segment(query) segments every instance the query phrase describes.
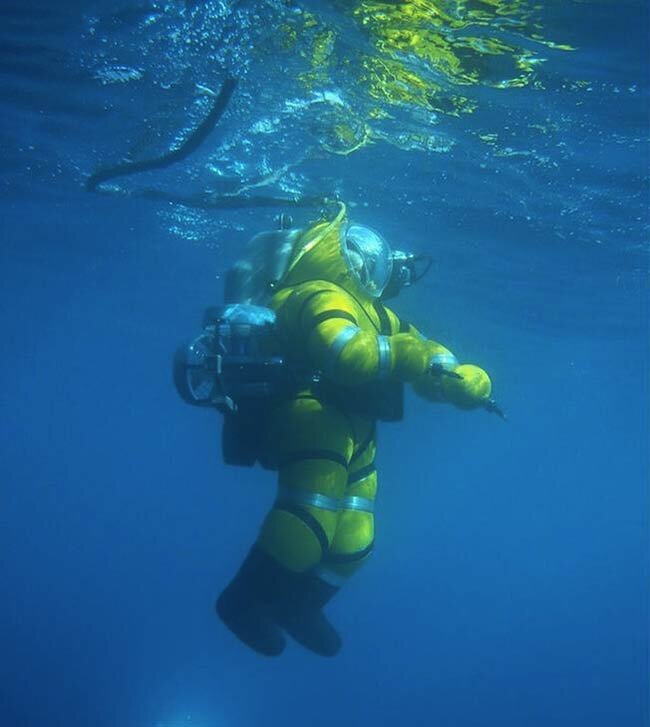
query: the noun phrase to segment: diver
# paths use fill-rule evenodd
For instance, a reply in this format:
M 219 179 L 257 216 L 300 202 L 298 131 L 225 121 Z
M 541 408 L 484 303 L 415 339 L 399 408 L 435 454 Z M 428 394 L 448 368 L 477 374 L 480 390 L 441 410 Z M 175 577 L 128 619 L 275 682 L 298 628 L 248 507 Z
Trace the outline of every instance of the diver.
M 226 284 L 226 312 L 213 316 L 212 335 L 219 338 L 201 362 L 218 360 L 209 370 L 219 372 L 220 383 L 205 396 L 224 413 L 224 458 L 231 463 L 251 465 L 256 461 L 278 473 L 278 490 L 276 499 L 240 569 L 215 602 L 218 616 L 237 638 L 262 655 L 275 656 L 284 651 L 287 635 L 319 656 L 334 656 L 341 649 L 341 638 L 322 610 L 371 555 L 375 538 L 374 508 L 377 489 L 375 433 L 378 421 L 399 421 L 403 414 L 404 385 L 409 383 L 420 396 L 435 402 L 448 402 L 463 409 L 483 409 L 504 416 L 491 395 L 491 381 L 486 371 L 472 364 L 462 364 L 441 344 L 423 337 L 415 327 L 399 317 L 383 303 L 417 281 L 428 269 L 431 259 L 392 249 L 378 231 L 348 220 L 344 204 L 333 219 L 321 220 L 306 229 L 286 228 L 256 236 L 246 258 L 232 268 Z M 232 350 L 236 339 L 240 355 L 242 336 L 255 341 L 256 368 L 243 366 L 241 354 L 228 374 L 229 357 L 214 352 Z M 193 356 L 204 346 L 195 342 Z M 198 371 L 189 367 L 183 375 Z

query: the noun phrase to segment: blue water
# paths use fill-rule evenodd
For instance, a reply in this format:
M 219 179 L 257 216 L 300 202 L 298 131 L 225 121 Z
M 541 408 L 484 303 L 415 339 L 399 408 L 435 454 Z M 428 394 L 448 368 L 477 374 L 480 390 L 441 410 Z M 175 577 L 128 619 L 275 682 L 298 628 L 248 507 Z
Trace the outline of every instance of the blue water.
M 338 59 L 367 51 L 368 38 L 338 3 L 284 2 L 11 3 L 0 6 L 0 188 L 2 195 L 0 318 L 3 337 L 0 385 L 0 726 L 5 727 L 248 727 L 254 725 L 437 725 L 441 727 L 643 727 L 649 723 L 648 404 L 649 400 L 648 211 L 649 128 L 648 5 L 638 0 L 558 2 L 539 12 L 544 36 L 575 51 L 543 46 L 533 82 L 521 88 L 467 87 L 456 89 L 477 102 L 475 114 L 434 116 L 410 105 L 387 107 L 391 117 L 375 122 L 366 112 L 375 101 L 352 83 L 350 66 L 341 61 L 309 87 L 295 80 L 307 69 L 304 42 L 279 52 L 279 29 L 308 11 L 337 32 Z M 327 610 L 345 640 L 335 660 L 322 660 L 292 644 L 279 660 L 264 659 L 244 649 L 213 615 L 212 601 L 236 571 L 275 495 L 270 473 L 225 467 L 220 461 L 218 416 L 183 405 L 172 387 L 169 358 L 177 343 L 198 331 L 204 306 L 220 302 L 223 275 L 249 236 L 272 225 L 279 208 L 205 212 L 138 198 L 134 192 L 152 186 L 178 193 L 208 189 L 229 192 L 290 198 L 338 193 L 356 218 L 381 230 L 391 242 L 431 253 L 436 263 L 426 279 L 395 302 L 394 308 L 460 357 L 486 367 L 509 421 L 407 398 L 407 418 L 380 430 L 376 553 Z M 83 191 L 87 175 L 126 156 L 143 159 L 166 151 L 204 115 L 206 100 L 196 83 L 217 90 L 227 71 L 240 81 L 224 119 L 196 154 L 172 168 L 119 180 L 106 196 Z M 347 155 L 323 142 L 341 117 L 370 120 L 373 142 Z M 293 211 L 300 224 L 319 210 Z M 478 135 L 497 134 L 495 145 Z

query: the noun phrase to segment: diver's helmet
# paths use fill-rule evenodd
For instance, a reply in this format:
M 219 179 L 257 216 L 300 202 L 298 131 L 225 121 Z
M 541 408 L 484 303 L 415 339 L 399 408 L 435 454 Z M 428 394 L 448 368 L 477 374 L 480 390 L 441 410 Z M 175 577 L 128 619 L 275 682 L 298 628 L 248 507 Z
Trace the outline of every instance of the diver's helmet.
M 380 298 L 391 278 L 393 259 L 390 247 L 385 239 L 378 232 L 367 226 L 356 223 L 347 225 L 342 241 L 343 254 L 349 269 L 365 292 L 372 298 Z
M 374 298 L 388 299 L 397 296 L 401 290 L 414 284 L 421 279 L 431 266 L 432 258 L 425 254 L 416 254 L 391 249 L 386 240 L 376 230 L 364 225 L 354 223 L 347 226 L 342 242 L 343 252 L 348 268 L 368 295 Z

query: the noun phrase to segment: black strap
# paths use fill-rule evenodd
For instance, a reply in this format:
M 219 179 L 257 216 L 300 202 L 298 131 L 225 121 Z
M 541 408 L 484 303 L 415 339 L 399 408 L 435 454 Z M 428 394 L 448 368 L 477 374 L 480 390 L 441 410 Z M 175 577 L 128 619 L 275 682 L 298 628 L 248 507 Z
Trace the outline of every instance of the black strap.
M 337 564 L 350 563 L 363 559 L 371 553 L 374 547 L 374 541 L 362 550 L 353 553 L 345 554 L 341 554 L 329 553 L 327 559 L 327 563 Z
M 311 278 L 295 284 L 294 288 L 308 283 L 316 283 L 332 285 L 336 287 L 342 293 L 346 296 L 352 298 L 366 317 L 374 329 L 380 332 L 379 328 L 360 300 L 353 294 L 338 284 L 316 278 Z M 333 293 L 337 292 L 330 289 L 326 289 L 317 291 L 308 296 L 303 303 L 301 314 L 304 307 L 311 298 L 323 293 Z
M 310 323 L 311 323 L 311 331 L 323 322 L 332 319 L 343 319 L 349 321 L 355 325 L 357 325 L 357 319 L 350 313 L 341 309 L 330 309 L 332 310 L 325 311 L 315 316 Z
M 362 480 L 377 470 L 373 462 L 355 472 L 348 477 L 348 486 L 353 484 Z
M 392 328 L 389 317 L 385 308 L 379 300 L 374 300 L 373 306 L 379 318 L 380 324 L 380 334 L 388 336 L 391 335 Z
M 376 432 L 376 427 L 373 425 L 370 429 L 369 433 L 366 438 L 352 456 L 350 462 L 351 463 L 358 459 L 359 457 L 363 455 L 370 445 L 374 440 Z
M 408 321 L 401 319 L 400 318 L 399 325 L 399 333 L 408 333 L 410 330 L 411 325 Z
M 302 327 L 302 319 L 307 305 L 314 299 L 319 296 L 324 294 L 334 292 L 328 289 L 321 289 L 316 291 L 309 294 L 303 301 L 299 310 L 297 319 L 299 327 Z
M 276 509 L 286 511 L 302 521 L 313 533 L 320 545 L 323 558 L 329 553 L 329 544 L 325 530 L 315 517 L 301 507 L 290 503 L 285 503 L 280 500 L 275 505 Z
M 338 452 L 332 450 L 318 449 L 310 450 L 306 449 L 297 451 L 288 455 L 279 462 L 279 469 L 294 463 L 309 460 L 324 460 L 333 462 L 347 469 L 349 463 L 344 456 Z

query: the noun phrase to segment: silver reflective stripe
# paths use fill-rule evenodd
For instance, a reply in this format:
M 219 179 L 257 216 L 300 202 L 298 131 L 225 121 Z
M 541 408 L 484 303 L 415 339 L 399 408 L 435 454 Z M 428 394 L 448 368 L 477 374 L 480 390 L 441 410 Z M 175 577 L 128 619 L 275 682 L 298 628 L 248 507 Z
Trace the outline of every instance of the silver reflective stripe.
M 345 584 L 346 580 L 343 576 L 323 566 L 318 566 L 313 571 L 316 576 L 327 583 L 335 587 L 340 587 Z
M 362 511 L 372 513 L 374 512 L 374 501 L 368 498 L 357 496 L 347 496 L 340 499 L 333 498 L 322 494 L 298 490 L 286 487 L 281 487 L 279 493 L 279 501 L 298 505 L 309 506 L 325 510 L 336 512 L 340 510 L 349 510 Z
M 360 496 L 348 496 L 341 499 L 340 503 L 341 509 L 348 510 L 353 510 L 374 513 L 374 501 Z
M 287 488 L 281 488 L 279 495 L 280 501 L 288 502 L 292 504 L 309 506 L 317 508 L 337 512 L 340 508 L 340 504 L 339 500 L 319 493 L 315 493 Z
M 328 369 L 333 368 L 338 361 L 342 351 L 347 344 L 354 338 L 361 329 L 355 325 L 348 325 L 341 330 L 330 345 L 328 352 Z
M 450 352 L 446 352 L 433 355 L 430 360 L 430 366 L 440 366 L 445 369 L 451 369 L 458 365 L 458 359 Z
M 385 379 L 390 375 L 391 369 L 391 359 L 390 342 L 387 336 L 380 335 L 377 339 L 378 341 L 378 377 L 381 379 Z

